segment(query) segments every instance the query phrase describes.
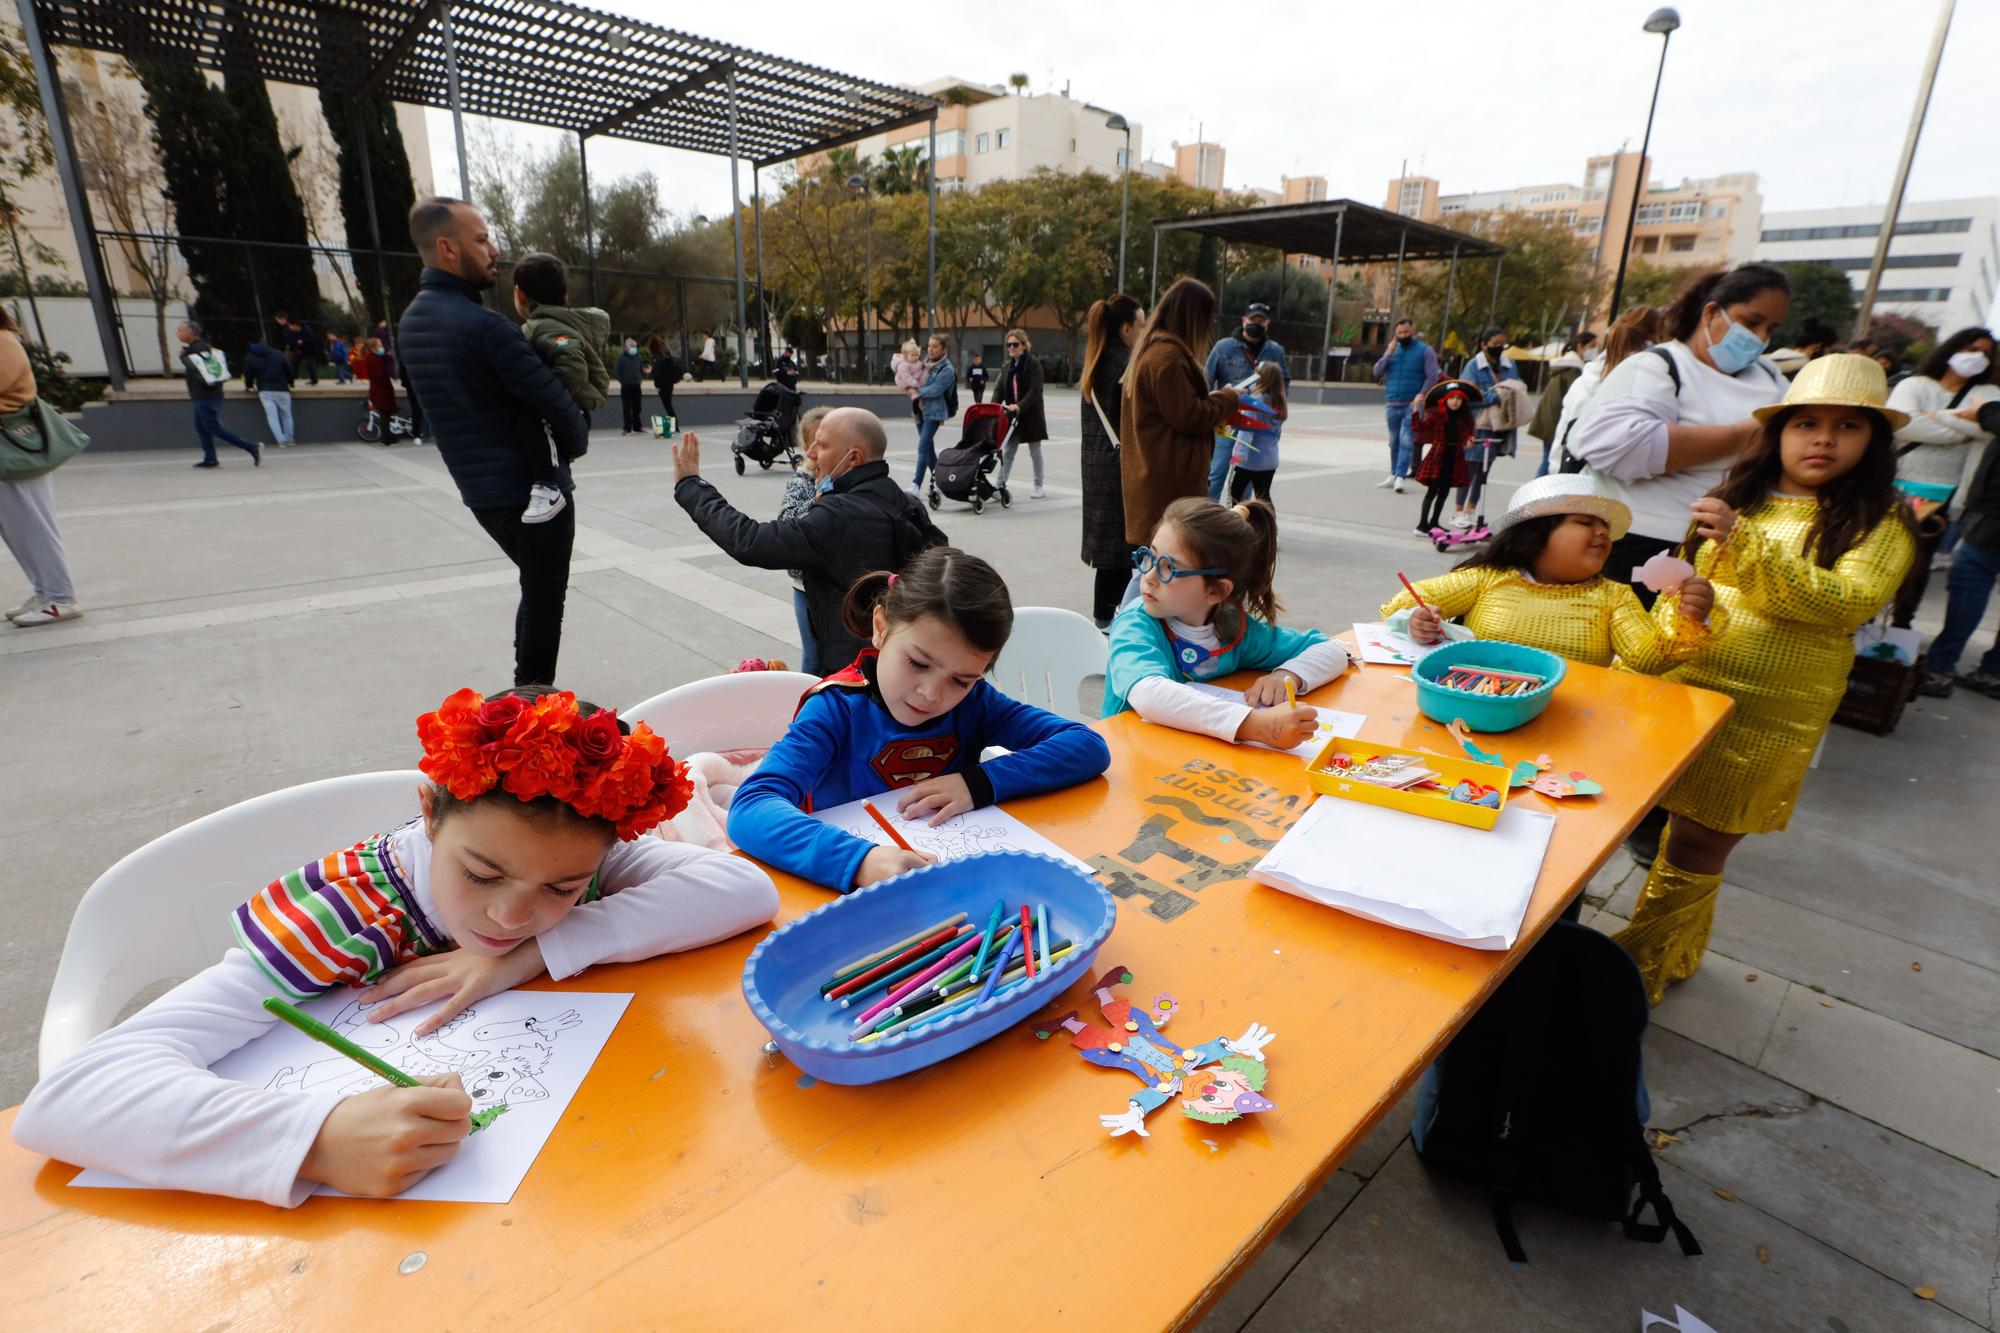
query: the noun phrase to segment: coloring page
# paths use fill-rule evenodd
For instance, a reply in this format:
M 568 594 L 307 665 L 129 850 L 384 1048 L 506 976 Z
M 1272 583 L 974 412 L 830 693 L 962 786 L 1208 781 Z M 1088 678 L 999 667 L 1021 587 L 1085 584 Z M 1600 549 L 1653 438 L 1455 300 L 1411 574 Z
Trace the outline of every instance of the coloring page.
M 869 798 L 912 848 L 945 861 L 985 852 L 1016 850 L 1045 853 L 1092 875 L 1093 869 L 1002 809 L 991 806 L 957 815 L 932 828 L 927 817 L 906 820 L 897 809 L 895 792 Z M 882 846 L 893 846 L 891 839 L 864 809 L 863 799 L 815 812 L 814 817 Z
M 1410 667 L 1441 645 L 1424 646 L 1405 636 L 1390 632 L 1382 622 L 1369 623 L 1355 623 L 1354 629 L 1362 660 L 1367 663 Z
M 396 1198 L 503 1204 L 510 1201 L 633 997 L 630 993 L 577 993 L 513 990 L 476 1002 L 429 1035 L 415 1038 L 414 1029 L 437 1005 L 423 1006 L 375 1024 L 352 990 L 343 989 L 298 1006 L 365 1050 L 415 1078 L 456 1072 L 473 1101 L 476 1131 L 465 1140 L 457 1157 Z M 383 1084 L 377 1076 L 288 1025 L 274 1020 L 266 1033 L 216 1063 L 210 1071 L 221 1077 L 281 1092 L 332 1090 L 346 1096 Z M 80 1187 L 147 1188 L 110 1172 L 84 1170 L 70 1184 Z M 318 1194 L 340 1193 L 323 1185 Z
M 1365 715 L 1314 706 L 1317 712 L 1315 733 L 1299 745 L 1282 752 L 1296 754 L 1308 760 L 1316 756 L 1331 738 L 1338 736 L 1354 738 L 1366 720 Z M 1192 688 L 1237 702 L 1244 702 L 1243 692 L 1211 684 L 1190 682 Z M 1263 745 L 1259 742 L 1247 742 L 1262 748 L 1276 748 Z

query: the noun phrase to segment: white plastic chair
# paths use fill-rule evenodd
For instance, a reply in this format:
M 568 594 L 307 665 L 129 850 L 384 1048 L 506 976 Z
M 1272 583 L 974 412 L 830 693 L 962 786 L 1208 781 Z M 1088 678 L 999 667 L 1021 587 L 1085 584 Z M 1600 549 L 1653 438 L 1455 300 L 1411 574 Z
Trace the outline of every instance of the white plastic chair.
M 1016 699 L 1042 707 L 1065 718 L 1086 723 L 1094 720 L 1079 709 L 1079 690 L 1086 677 L 1104 674 L 1108 660 L 1108 641 L 1088 618 L 1067 609 L 1044 607 L 1017 607 L 1010 637 L 993 666 L 993 682 L 998 689 Z
M 677 758 L 710 751 L 768 748 L 785 734 L 803 695 L 819 678 L 805 673 L 784 671 L 753 671 L 710 677 L 670 689 L 619 713 L 627 723 L 645 722 L 667 741 L 670 752 Z
M 230 913 L 273 881 L 318 857 L 399 825 L 418 814 L 422 773 L 410 770 L 366 773 L 312 782 L 251 798 L 170 831 L 120 859 L 86 891 L 75 912 L 46 1007 L 39 1043 L 39 1070 L 45 1074 L 87 1040 L 110 1027 L 136 995 L 162 982 L 183 980 L 215 962 L 234 944 Z

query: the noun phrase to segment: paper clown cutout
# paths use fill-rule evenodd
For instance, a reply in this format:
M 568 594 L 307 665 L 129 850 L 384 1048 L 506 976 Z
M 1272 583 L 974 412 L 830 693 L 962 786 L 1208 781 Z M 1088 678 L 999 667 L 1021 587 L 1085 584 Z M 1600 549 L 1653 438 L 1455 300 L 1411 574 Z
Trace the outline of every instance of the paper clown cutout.
M 1580 796 L 1593 796 L 1603 793 L 1603 786 L 1579 771 L 1560 774 L 1555 772 L 1549 755 L 1543 754 L 1532 760 L 1524 760 L 1510 766 L 1501 754 L 1483 750 L 1475 744 L 1462 721 L 1455 721 L 1446 729 L 1475 762 L 1511 769 L 1509 787 L 1523 787 L 1554 800 Z
M 1695 574 L 1695 567 L 1685 560 L 1661 550 L 1633 571 L 1632 582 L 1641 584 L 1656 594 L 1672 593 Z
M 1276 1104 L 1261 1095 L 1268 1076 L 1263 1049 L 1276 1035 L 1254 1022 L 1238 1039 L 1216 1038 L 1195 1047 L 1181 1047 L 1159 1031 L 1173 1016 L 1176 1002 L 1170 994 L 1157 995 L 1151 1012 L 1142 1011 L 1113 993 L 1111 986 L 1131 983 L 1131 972 L 1115 966 L 1093 985 L 1106 1026 L 1082 1023 L 1074 1011 L 1036 1026 L 1035 1035 L 1043 1041 L 1065 1028 L 1085 1060 L 1102 1066 L 1127 1070 L 1147 1085 L 1128 1100 L 1125 1112 L 1098 1117 L 1112 1138 L 1131 1132 L 1149 1138 L 1144 1122 L 1147 1114 L 1178 1097 L 1183 1115 L 1205 1123 L 1228 1124 L 1243 1115 L 1273 1110 Z

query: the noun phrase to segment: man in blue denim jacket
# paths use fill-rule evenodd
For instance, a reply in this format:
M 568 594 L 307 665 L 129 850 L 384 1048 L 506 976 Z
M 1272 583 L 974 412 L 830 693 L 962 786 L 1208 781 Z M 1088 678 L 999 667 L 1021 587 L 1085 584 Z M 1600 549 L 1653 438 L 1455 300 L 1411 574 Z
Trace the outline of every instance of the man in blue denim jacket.
M 1288 389 L 1291 381 L 1284 348 L 1269 336 L 1270 306 L 1260 302 L 1247 305 L 1239 332 L 1216 341 L 1208 357 L 1205 369 L 1211 389 L 1241 385 L 1254 375 L 1259 362 L 1271 361 L 1279 366 Z M 1211 500 L 1219 500 L 1228 471 L 1233 441 L 1228 435 L 1218 435 L 1208 480 L 1208 491 Z

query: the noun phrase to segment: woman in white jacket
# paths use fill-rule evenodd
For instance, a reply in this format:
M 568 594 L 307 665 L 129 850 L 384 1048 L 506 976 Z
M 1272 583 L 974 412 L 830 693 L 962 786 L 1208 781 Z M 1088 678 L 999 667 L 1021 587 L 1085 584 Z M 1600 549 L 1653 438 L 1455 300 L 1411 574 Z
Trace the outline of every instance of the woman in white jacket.
M 1581 372 L 1565 393 L 1548 464 L 1550 472 L 1581 471 L 1582 463 L 1566 464 L 1567 453 L 1565 445 L 1577 421 L 1594 396 L 1604 377 L 1635 352 L 1643 350 L 1657 341 L 1661 313 L 1652 306 L 1634 306 L 1621 313 L 1608 330 L 1597 355 L 1587 360 Z
M 1898 481 L 1954 488 L 1945 515 L 1955 521 L 1964 507 L 1964 488 L 1989 436 L 1977 424 L 1977 408 L 1995 396 L 1995 335 L 1984 327 L 1968 327 L 1943 340 L 1915 372 L 1892 388 L 1887 406 L 1908 414 L 1910 422 L 1898 432 Z M 1892 624 L 1907 629 L 1925 591 L 1932 559 L 1943 536 L 1942 532 L 1922 537 L 1911 570 L 1893 606 Z

